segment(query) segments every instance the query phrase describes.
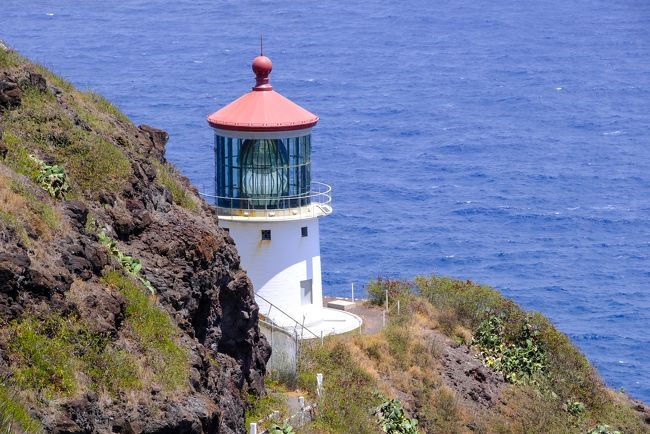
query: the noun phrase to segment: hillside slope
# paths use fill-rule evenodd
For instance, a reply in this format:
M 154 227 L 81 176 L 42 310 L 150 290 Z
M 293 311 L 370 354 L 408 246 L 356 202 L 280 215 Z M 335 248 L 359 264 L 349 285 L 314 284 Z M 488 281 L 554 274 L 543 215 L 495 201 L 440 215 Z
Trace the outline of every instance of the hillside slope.
M 436 276 L 420 276 L 413 281 L 377 280 L 368 286 L 372 304 L 364 310 L 381 314 L 387 292 L 390 304 L 385 327 L 378 332 L 327 337 L 323 345 L 317 339 L 305 345 L 302 352 L 299 385 L 311 400 L 318 403 L 316 420 L 300 432 L 318 434 L 360 434 L 381 432 L 374 410 L 389 399 L 398 399 L 409 417 L 417 419 L 417 430 L 392 407 L 390 434 L 477 433 L 545 434 L 550 433 L 615 434 L 650 433 L 650 407 L 606 387 L 595 370 L 579 350 L 541 314 L 525 311 L 492 288 L 471 282 Z M 324 373 L 324 399 L 318 400 L 314 385 L 315 373 Z
M 92 92 L 81 92 L 52 73 L 28 61 L 0 44 L 0 416 L 0 430 L 63 433 L 115 432 L 178 433 L 244 433 L 244 411 L 247 395 L 263 393 L 265 365 L 271 350 L 257 327 L 257 310 L 250 281 L 241 267 L 232 239 L 218 227 L 216 215 L 202 202 L 193 188 L 164 160 L 165 132 L 146 126 L 137 127 L 107 101 Z

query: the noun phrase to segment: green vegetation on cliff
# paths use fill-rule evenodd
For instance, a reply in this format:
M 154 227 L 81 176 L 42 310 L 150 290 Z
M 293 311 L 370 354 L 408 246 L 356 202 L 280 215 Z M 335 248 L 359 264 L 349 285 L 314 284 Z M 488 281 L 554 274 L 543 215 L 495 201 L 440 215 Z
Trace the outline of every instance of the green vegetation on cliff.
M 92 331 L 91 326 L 75 316 L 64 318 L 52 315 L 48 317 L 30 317 L 14 322 L 10 325 L 8 338 L 10 354 L 13 359 L 14 376 L 13 381 L 22 391 L 30 390 L 40 393 L 47 399 L 54 399 L 58 397 L 72 396 L 81 391 L 103 389 L 114 395 L 118 392 L 137 388 L 140 384 L 136 362 L 133 355 L 124 350 L 112 346 L 109 337 Z
M 633 433 L 650 432 L 644 413 L 635 411 L 629 398 L 606 387 L 580 351 L 541 314 L 525 311 L 489 286 L 437 276 L 421 276 L 412 281 L 379 279 L 369 284 L 368 291 L 378 310 L 384 307 L 386 291 L 390 304 L 386 327 L 374 334 L 353 333 L 326 338 L 323 345 L 317 340 L 306 342 L 302 348 L 299 385 L 317 405 L 317 420 L 300 432 L 313 433 L 375 433 L 380 431 L 376 411 L 381 395 L 399 400 L 405 411 L 405 416 L 400 418 L 397 411 L 392 415 L 402 421 L 385 432 L 396 434 L 411 432 L 415 429 L 420 433 L 581 433 L 598 432 L 599 427 L 608 426 L 609 432 Z M 324 373 L 324 400 L 317 400 L 314 379 L 316 373 Z M 411 426 L 409 418 L 417 419 L 417 429 Z
M 179 390 L 186 385 L 189 369 L 188 355 L 184 349 L 178 345 L 179 332 L 178 328 L 168 314 L 157 305 L 145 292 L 145 288 L 138 284 L 130 278 L 116 272 L 108 272 L 104 278 L 104 283 L 119 290 L 126 300 L 126 320 L 129 331 L 139 345 L 147 369 L 152 371 L 154 375 L 154 380 L 163 385 L 170 391 Z
M 187 191 L 177 180 L 178 175 L 175 173 L 175 169 L 168 165 L 157 163 L 155 166 L 158 172 L 157 182 L 169 190 L 172 196 L 172 200 L 178 205 L 192 212 L 196 212 L 198 208 L 196 204 Z
M 44 68 L 36 68 L 46 79 L 58 85 L 61 91 L 65 90 L 65 104 L 61 104 L 58 96 L 48 91 L 43 82 L 27 79 L 22 82 L 21 104 L 12 110 L 5 111 L 3 116 L 4 142 L 7 148 L 6 162 L 11 168 L 35 181 L 39 170 L 38 164 L 29 158 L 29 154 L 42 153 L 63 164 L 70 177 L 72 189 L 76 195 L 92 195 L 105 188 L 118 192 L 124 186 L 130 173 L 130 165 L 128 157 L 115 140 L 119 140 L 119 122 L 128 122 L 127 118 L 105 100 L 94 93 L 77 91 L 68 83 Z M 26 60 L 13 52 L 0 50 L 0 65 L 9 65 L 16 67 L 26 64 Z
M 34 434 L 42 432 L 42 426 L 29 412 L 25 406 L 16 398 L 14 393 L 2 383 L 0 383 L 0 432 L 7 433 L 22 432 L 20 433 Z
M 122 406 L 118 412 L 147 413 L 151 421 L 176 427 L 193 412 L 224 412 L 212 403 L 208 409 L 196 405 L 188 410 L 178 411 L 166 423 L 154 420 L 166 416 L 157 399 L 180 406 L 179 402 L 190 393 L 191 353 L 200 370 L 212 369 L 211 378 L 216 378 L 218 362 L 201 364 L 199 345 L 186 329 L 181 331 L 167 304 L 151 293 L 152 287 L 144 274 L 148 270 L 139 259 L 143 253 L 153 256 L 155 247 L 133 241 L 157 217 L 167 229 L 201 227 L 214 220 L 202 214 L 201 202 L 187 189 L 187 183 L 163 157 L 164 141 L 155 142 L 150 135 L 154 128 L 138 129 L 116 107 L 95 92 L 82 92 L 51 72 L 0 46 L 0 288 L 4 297 L 0 301 L 0 433 L 40 432 L 75 423 L 66 415 L 68 404 L 90 396 L 99 401 L 102 411 L 114 411 L 110 406 Z M 239 402 L 236 386 L 224 391 L 234 412 L 243 419 L 243 403 Z M 113 423 L 90 404 L 82 419 L 96 424 Z M 196 220 L 175 221 L 175 205 L 191 210 Z M 198 298 L 214 285 L 206 274 L 193 290 Z M 206 268 L 219 241 L 208 237 Z M 94 432 L 107 432 L 125 427 L 95 426 Z M 192 276 L 188 266 L 180 259 L 179 264 L 185 276 Z M 169 276 L 157 281 L 169 286 L 174 278 Z M 218 384 L 204 386 L 208 390 L 219 388 Z M 216 352 L 204 356 L 215 361 Z M 210 415 L 212 426 L 220 419 Z M 47 418 L 46 428 L 37 420 Z M 136 258 L 121 252 L 137 252 Z M 220 278 L 232 278 L 227 270 Z M 237 312 L 247 309 L 243 304 Z

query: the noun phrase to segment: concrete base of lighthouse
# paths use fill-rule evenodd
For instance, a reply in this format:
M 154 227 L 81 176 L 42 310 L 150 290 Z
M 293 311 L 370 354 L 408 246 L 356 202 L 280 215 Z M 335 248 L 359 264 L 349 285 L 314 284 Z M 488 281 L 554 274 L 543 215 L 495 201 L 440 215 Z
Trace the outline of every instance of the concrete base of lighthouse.
M 357 316 L 346 312 L 323 307 L 318 217 L 277 219 L 248 217 L 220 217 L 220 225 L 227 229 L 237 245 L 243 267 L 247 272 L 253 284 L 261 316 L 268 319 L 278 326 L 297 333 L 304 338 L 313 338 L 322 335 L 343 333 L 360 327 L 361 319 Z

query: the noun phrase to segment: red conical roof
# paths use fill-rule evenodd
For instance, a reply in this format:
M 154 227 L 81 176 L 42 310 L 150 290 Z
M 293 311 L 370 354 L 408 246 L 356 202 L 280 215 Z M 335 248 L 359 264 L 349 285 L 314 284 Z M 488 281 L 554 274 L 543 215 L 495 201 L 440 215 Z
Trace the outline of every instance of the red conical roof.
M 316 115 L 306 110 L 273 90 L 268 77 L 272 69 L 272 61 L 267 57 L 262 55 L 255 58 L 252 65 L 252 69 L 256 74 L 256 85 L 251 91 L 209 116 L 207 120 L 212 127 L 225 130 L 246 131 L 284 131 L 295 130 L 313 127 L 319 119 Z

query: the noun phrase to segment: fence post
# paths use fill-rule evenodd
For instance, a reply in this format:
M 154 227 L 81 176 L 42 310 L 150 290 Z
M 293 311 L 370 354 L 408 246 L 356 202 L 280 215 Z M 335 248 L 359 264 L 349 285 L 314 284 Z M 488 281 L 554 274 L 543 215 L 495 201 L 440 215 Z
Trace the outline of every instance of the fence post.
M 305 403 L 304 398 L 303 396 L 299 396 L 298 401 L 299 399 L 300 411 L 300 426 L 303 426 L 305 422 Z
M 294 327 L 294 332 L 295 352 L 295 356 L 296 368 L 299 362 L 299 343 L 297 331 Z
M 323 392 L 323 375 L 322 373 L 318 373 L 316 374 L 317 386 L 317 394 L 318 398 L 322 398 Z
M 354 302 L 354 282 L 351 282 L 351 301 Z
M 255 423 L 250 423 L 250 429 L 249 434 L 257 434 L 257 424 Z
M 322 347 L 324 343 L 324 339 L 323 330 L 321 330 L 321 345 Z
M 400 301 L 398 298 L 397 303 L 397 313 L 399 317 L 400 315 Z
M 388 291 L 386 288 L 385 293 L 385 311 L 389 310 L 388 309 L 389 302 L 388 299 Z
M 386 323 L 386 311 L 382 311 L 382 328 L 385 327 Z

